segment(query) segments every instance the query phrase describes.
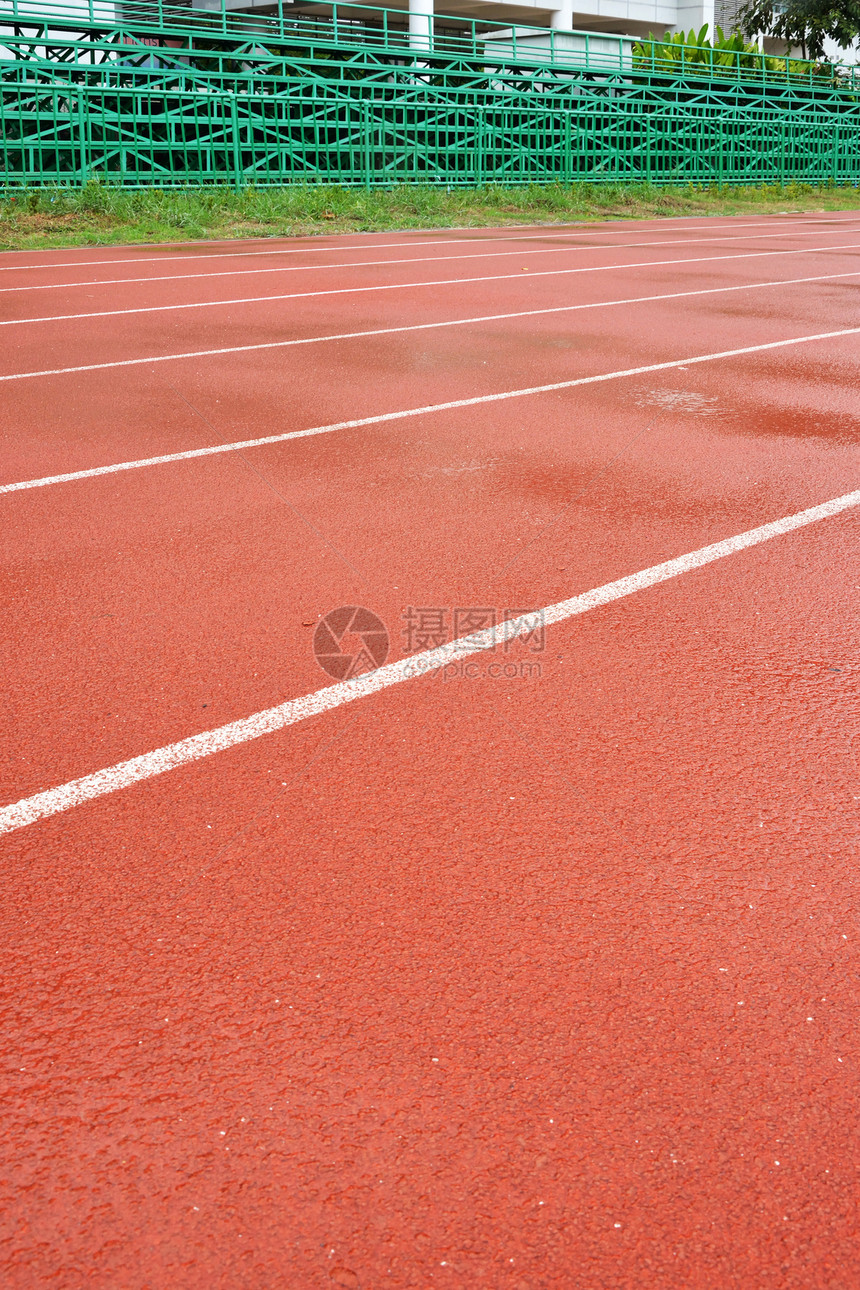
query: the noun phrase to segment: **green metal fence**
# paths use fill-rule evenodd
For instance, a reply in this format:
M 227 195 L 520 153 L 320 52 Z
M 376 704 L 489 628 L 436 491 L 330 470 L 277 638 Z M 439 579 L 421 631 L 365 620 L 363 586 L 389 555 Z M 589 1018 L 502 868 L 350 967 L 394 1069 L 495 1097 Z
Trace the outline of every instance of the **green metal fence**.
M 341 51 L 352 49 L 382 59 L 429 58 L 431 68 L 439 60 L 462 59 L 469 66 L 496 64 L 565 68 L 593 73 L 636 72 L 642 74 L 713 79 L 722 84 L 735 81 L 780 85 L 788 80 L 815 88 L 836 84 L 842 91 L 860 90 L 856 67 L 827 67 L 777 59 L 762 53 L 707 51 L 696 45 L 679 45 L 671 59 L 660 58 L 659 45 L 607 33 L 558 30 L 496 20 L 478 20 L 437 14 L 426 40 L 409 34 L 404 11 L 361 4 L 318 3 L 310 13 L 280 5 L 274 13 L 243 12 L 234 8 L 234 0 L 205 0 L 205 8 L 159 0 L 0 0 L 0 27 L 37 37 L 41 33 L 101 33 L 123 44 L 141 37 L 181 47 L 183 55 L 231 46 L 264 55 L 288 44 Z
M 437 18 L 432 38 L 419 49 L 409 43 L 403 14 L 357 6 L 287 19 L 229 12 L 208 12 L 153 3 L 113 4 L 87 0 L 66 8 L 0 0 L 0 154 L 5 185 L 81 185 L 94 177 L 129 186 L 316 182 L 372 185 L 415 182 L 455 185 L 572 181 L 730 184 L 860 182 L 860 88 L 851 72 L 776 67 L 764 58 L 721 68 L 695 63 L 669 74 L 627 39 Z

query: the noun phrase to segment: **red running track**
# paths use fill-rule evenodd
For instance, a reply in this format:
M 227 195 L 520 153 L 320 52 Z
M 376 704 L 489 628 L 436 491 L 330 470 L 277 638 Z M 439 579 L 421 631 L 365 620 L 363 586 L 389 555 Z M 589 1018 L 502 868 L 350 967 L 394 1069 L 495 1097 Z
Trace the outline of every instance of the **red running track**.
M 317 621 L 338 605 L 365 604 L 388 626 L 392 661 L 431 641 L 408 636 L 407 608 L 437 609 L 450 639 L 456 610 L 534 611 L 859 489 L 860 216 L 629 223 L 576 229 L 432 232 L 269 243 L 16 253 L 0 260 L 4 446 L 1 485 L 39 483 L 3 494 L 5 732 L 2 767 L 4 1066 L 2 1283 L 11 1287 L 500 1288 L 856 1287 L 860 1282 L 856 1237 L 857 1127 L 858 509 L 855 504 L 515 641 L 164 772 L 161 748 L 334 685 L 312 654 Z M 63 786 L 148 753 L 144 776 L 61 811 Z M 360 420 L 366 423 L 237 450 L 235 443 Z M 22 824 L 18 806 L 48 792 L 41 818 Z M 607 376 L 499 401 L 495 394 Z

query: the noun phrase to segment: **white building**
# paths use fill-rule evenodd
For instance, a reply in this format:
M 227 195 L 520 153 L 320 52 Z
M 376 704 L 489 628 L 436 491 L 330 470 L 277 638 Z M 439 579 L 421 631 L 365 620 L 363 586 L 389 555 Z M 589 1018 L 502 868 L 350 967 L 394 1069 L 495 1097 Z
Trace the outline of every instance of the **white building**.
M 661 36 L 666 32 L 697 30 L 706 22 L 713 31 L 715 0 L 509 0 L 435 0 L 435 8 L 443 15 L 515 26 L 521 24 L 559 30 L 571 30 L 641 37 L 653 33 Z M 428 35 L 434 12 L 434 0 L 364 0 L 369 4 L 409 13 L 409 29 L 417 40 Z M 279 7 L 273 0 L 227 0 L 228 8 L 269 12 Z M 284 10 L 305 11 L 311 8 L 300 0 L 283 0 Z M 207 8 L 221 7 L 220 0 L 192 0 L 194 7 Z M 339 10 L 346 13 L 347 6 L 339 3 Z

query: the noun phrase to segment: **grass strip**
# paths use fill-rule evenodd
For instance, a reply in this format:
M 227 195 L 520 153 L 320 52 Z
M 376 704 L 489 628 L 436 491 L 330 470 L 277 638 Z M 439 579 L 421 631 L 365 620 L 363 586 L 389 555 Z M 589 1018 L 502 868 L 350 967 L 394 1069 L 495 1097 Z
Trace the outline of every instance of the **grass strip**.
M 0 250 L 15 250 L 214 239 L 304 236 L 323 233 L 374 232 L 398 229 L 472 227 L 665 217 L 860 210 L 860 188 L 804 185 L 748 187 L 558 184 L 447 189 L 443 187 L 407 185 L 367 189 L 317 185 L 249 188 L 237 192 L 227 187 L 186 189 L 124 189 L 93 181 L 82 188 L 0 190 Z

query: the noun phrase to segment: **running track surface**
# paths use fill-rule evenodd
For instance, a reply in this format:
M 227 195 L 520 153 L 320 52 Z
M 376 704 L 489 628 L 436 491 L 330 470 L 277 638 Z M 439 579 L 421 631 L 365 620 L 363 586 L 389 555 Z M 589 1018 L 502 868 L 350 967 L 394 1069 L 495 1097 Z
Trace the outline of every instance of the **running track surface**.
M 4 1063 L 2 1276 L 6 1287 L 493 1288 L 841 1287 L 857 1287 L 858 719 L 860 216 L 838 214 L 336 237 L 320 240 L 15 253 L 0 258 L 2 484 L 35 484 L 3 492 L 5 738 L 2 772 Z M 443 669 L 337 686 L 312 655 L 317 622 L 337 606 L 365 605 L 388 627 L 391 664 L 488 622 L 455 611 L 535 612 L 841 497 L 840 505 L 681 565 L 663 582 L 644 576 L 519 639 L 429 658 Z M 261 735 L 251 719 L 293 700 L 290 722 Z M 172 770 L 165 748 L 204 735 Z M 438 612 L 410 636 L 407 609 Z M 222 728 L 238 721 L 235 746 L 215 752 Z

